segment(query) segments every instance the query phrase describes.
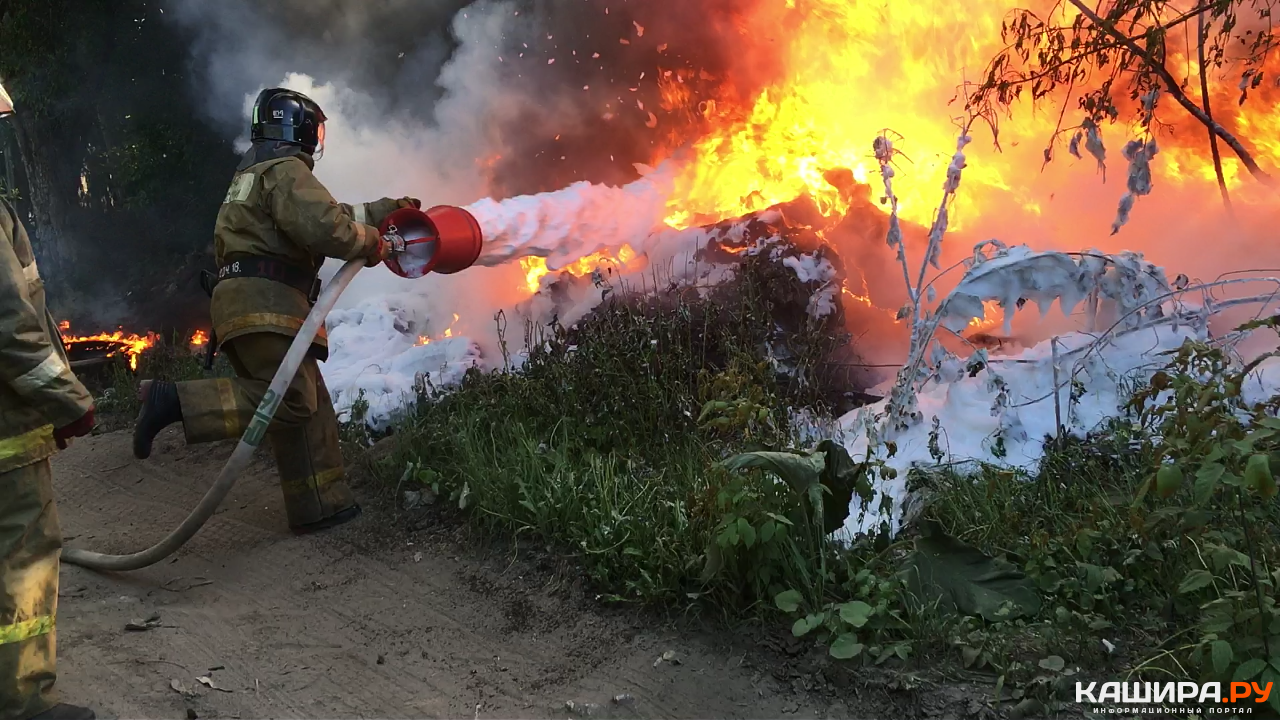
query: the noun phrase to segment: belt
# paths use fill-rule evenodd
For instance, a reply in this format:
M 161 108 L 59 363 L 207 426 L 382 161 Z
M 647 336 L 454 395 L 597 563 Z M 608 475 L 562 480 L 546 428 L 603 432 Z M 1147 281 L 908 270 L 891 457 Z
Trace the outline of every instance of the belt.
M 230 258 L 228 263 L 218 268 L 216 275 L 208 271 L 201 271 L 199 281 L 201 287 L 211 299 L 214 289 L 219 282 L 230 279 L 251 277 L 271 280 L 288 286 L 306 295 L 309 303 L 313 305 L 318 297 L 321 285 L 319 278 L 314 273 L 271 257 L 252 255 L 240 255 Z M 217 347 L 217 336 L 211 330 L 205 364 L 206 369 L 212 369 Z
M 225 265 L 219 267 L 214 283 L 229 279 L 249 277 L 267 279 L 284 284 L 297 290 L 308 297 L 309 302 L 314 302 L 318 295 L 320 282 L 315 273 L 271 257 L 251 255 L 240 255 L 233 258 Z

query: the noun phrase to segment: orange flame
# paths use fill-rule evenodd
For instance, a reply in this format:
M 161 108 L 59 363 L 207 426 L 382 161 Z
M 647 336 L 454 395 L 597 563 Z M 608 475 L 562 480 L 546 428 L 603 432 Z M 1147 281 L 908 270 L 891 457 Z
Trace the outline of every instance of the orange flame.
M 975 317 L 968 323 L 967 330 L 971 331 L 984 332 L 998 326 L 1002 325 L 1005 319 L 1004 312 L 998 301 L 991 300 L 983 301 L 983 317 L 979 318 Z
M 972 86 L 961 87 L 965 79 L 981 78 L 988 63 L 1002 48 L 1001 25 L 1016 4 L 1008 0 L 974 0 L 962 3 L 887 3 L 852 0 L 754 0 L 734 20 L 743 33 L 734 39 L 744 57 L 767 57 L 778 66 L 773 81 L 745 101 L 700 101 L 684 83 L 665 75 L 658 87 L 664 106 L 699 115 L 706 130 L 700 137 L 673 138 L 654 161 L 661 161 L 671 149 L 692 142 L 694 160 L 681 166 L 666 223 L 678 228 L 741 215 L 809 194 L 828 216 L 844 213 L 851 199 L 828 181 L 823 172 L 847 168 L 879 197 L 883 190 L 871 142 L 889 128 L 903 153 L 893 184 L 902 219 L 929 227 L 942 195 L 939 187 L 956 147 L 957 121 Z M 964 170 L 963 188 L 950 211 L 950 230 L 961 230 L 975 218 L 994 215 L 1040 217 L 1042 197 L 1032 187 L 1042 152 L 1059 123 L 1059 112 L 1036 112 L 1024 105 L 1000 121 L 1001 152 L 996 152 L 985 129 L 973 126 L 970 154 L 982 157 Z M 1266 169 L 1280 164 L 1280 94 L 1269 80 L 1280 67 L 1280 55 L 1268 62 L 1268 80 L 1252 91 L 1248 103 L 1240 106 L 1235 82 L 1214 80 L 1214 114 L 1249 138 L 1255 159 Z M 1175 108 L 1163 113 L 1160 160 L 1151 166 L 1161 181 L 1173 184 L 1199 183 L 1210 197 L 1215 195 L 1213 166 L 1202 127 Z M 1181 40 L 1169 43 L 1168 67 L 1195 74 L 1195 57 L 1185 58 Z M 1223 153 L 1227 182 L 1233 189 L 1250 182 L 1238 159 Z M 1129 138 L 1131 127 L 1103 128 L 1109 149 Z M 1074 98 L 1066 103 L 1064 127 L 1071 128 L 1082 119 Z M 724 96 L 737 96 L 732 70 L 721 81 Z M 1062 163 L 1090 164 L 1065 157 L 1067 132 L 1056 152 Z M 1045 0 L 1021 3 L 1041 12 L 1053 5 Z M 1051 22 L 1070 24 L 1071 16 L 1058 15 Z M 1171 17 L 1180 12 L 1171 5 L 1160 11 Z
M 1049 0 L 891 3 L 850 0 L 740 0 L 732 19 L 740 64 L 731 63 L 723 76 L 713 77 L 704 69 L 659 67 L 636 82 L 655 82 L 662 111 L 697 120 L 682 132 L 656 120 L 652 108 L 637 101 L 630 110 L 649 118 L 657 149 L 650 164 L 655 166 L 685 148 L 665 215 L 667 224 L 678 229 L 736 217 L 808 195 L 829 218 L 844 213 L 856 194 L 835 185 L 835 170 L 849 170 L 855 182 L 871 186 L 873 200 L 884 192 L 872 141 L 886 134 L 902 154 L 894 160 L 893 188 L 902 220 L 929 227 L 943 197 L 940 186 L 952 159 L 970 81 L 983 79 L 989 61 L 1006 46 L 1000 30 L 1015 5 L 1027 6 L 1055 24 L 1070 25 L 1073 14 L 1045 12 L 1061 4 Z M 1074 98 L 1054 98 L 1038 111 L 1024 103 L 1000 121 L 1000 149 L 982 125 L 970 127 L 970 160 L 949 210 L 949 231 L 964 231 L 982 218 L 998 218 L 1002 224 L 1037 219 L 1054 208 L 1047 205 L 1067 177 L 1092 183 L 1093 160 L 1067 158 L 1066 142 L 1081 119 L 1078 94 L 1094 88 L 1077 86 Z M 1271 79 L 1280 73 L 1280 54 L 1274 54 L 1267 67 L 1267 81 L 1251 89 L 1248 103 L 1241 106 L 1235 82 L 1215 77 L 1211 93 L 1215 119 L 1247 139 L 1257 162 L 1273 174 L 1280 158 L 1280 95 Z M 1199 190 L 1209 203 L 1216 197 L 1215 174 L 1203 127 L 1165 100 L 1159 158 L 1150 167 L 1159 183 Z M 1166 65 L 1196 87 L 1196 63 L 1179 42 L 1169 42 Z M 1236 157 L 1223 153 L 1225 180 L 1232 192 L 1248 197 L 1251 182 Z M 543 258 L 522 258 L 523 291 L 536 294 L 549 271 Z M 629 261 L 602 252 L 583 258 L 564 270 L 580 277 L 607 260 Z M 1103 128 L 1110 157 L 1132 135 L 1133 129 L 1120 125 Z M 1038 173 L 1049 138 L 1056 138 L 1054 167 L 1066 165 L 1061 177 Z M 990 307 L 969 326 L 977 331 L 1000 325 L 1004 314 Z M 708 81 L 719 86 L 713 99 L 701 90 Z M 1168 4 L 1159 10 L 1167 18 L 1180 11 Z M 853 301 L 870 303 L 865 296 L 846 291 Z M 1152 26 L 1162 18 L 1144 18 Z
M 209 336 L 204 330 L 196 330 L 191 337 L 189 341 L 189 344 L 194 347 L 205 346 L 209 341 Z
M 459 321 L 460 317 L 457 313 L 454 313 L 450 327 L 446 328 L 443 332 L 437 339 L 444 339 L 453 337 L 453 325 Z M 434 340 L 429 336 L 423 335 L 418 338 L 416 345 L 421 346 L 429 344 Z
M 103 342 L 116 343 L 123 346 L 122 350 L 128 358 L 130 369 L 137 370 L 139 354 L 156 344 L 157 336 L 149 331 L 144 337 L 131 333 L 125 333 L 122 328 L 112 333 L 100 333 L 82 336 L 76 336 L 64 334 L 71 329 L 68 321 L 61 321 L 58 326 L 63 333 L 63 343 L 69 348 L 72 344 L 84 342 Z
M 561 272 L 566 272 L 576 277 L 583 277 L 603 266 L 612 265 L 625 268 L 629 267 L 636 261 L 638 254 L 630 245 L 624 244 L 615 254 L 603 251 L 586 256 L 561 269 Z M 525 289 L 532 293 L 539 291 L 543 277 L 549 274 L 545 259 L 538 257 L 528 257 L 520 259 L 520 264 L 525 273 Z

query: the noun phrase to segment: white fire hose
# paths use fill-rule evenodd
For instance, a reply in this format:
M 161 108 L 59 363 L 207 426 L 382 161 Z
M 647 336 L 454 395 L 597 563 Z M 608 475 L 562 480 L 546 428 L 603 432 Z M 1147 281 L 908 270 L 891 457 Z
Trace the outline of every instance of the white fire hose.
M 313 340 L 340 295 L 366 263 L 365 259 L 349 260 L 324 288 L 293 341 L 244 434 L 213 485 L 185 520 L 163 540 L 144 550 L 128 555 L 110 555 L 76 548 L 64 549 L 62 560 L 75 565 L 101 571 L 132 571 L 152 565 L 168 557 L 191 539 L 212 516 L 243 472 L 260 444 L 285 392 L 305 359 Z

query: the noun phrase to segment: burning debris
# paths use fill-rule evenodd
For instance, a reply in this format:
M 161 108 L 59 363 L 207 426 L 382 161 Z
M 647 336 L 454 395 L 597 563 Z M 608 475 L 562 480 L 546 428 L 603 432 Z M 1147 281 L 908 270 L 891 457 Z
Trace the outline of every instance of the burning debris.
M 139 355 L 156 344 L 158 337 L 155 333 L 147 332 L 144 336 L 125 332 L 122 327 L 111 333 L 99 333 L 81 336 L 72 334 L 69 321 L 61 321 L 58 326 L 73 369 L 97 366 L 111 363 L 116 358 L 125 357 L 131 370 L 137 370 Z
M 137 372 L 140 358 L 148 351 L 162 343 L 159 333 L 148 331 L 142 335 L 125 331 L 122 327 L 112 332 L 102 332 L 86 335 L 72 334 L 70 322 L 64 320 L 59 323 L 59 331 L 73 369 L 79 371 L 111 365 L 121 360 L 125 361 L 130 371 Z M 207 332 L 197 329 L 187 341 L 191 352 L 203 351 L 209 340 Z

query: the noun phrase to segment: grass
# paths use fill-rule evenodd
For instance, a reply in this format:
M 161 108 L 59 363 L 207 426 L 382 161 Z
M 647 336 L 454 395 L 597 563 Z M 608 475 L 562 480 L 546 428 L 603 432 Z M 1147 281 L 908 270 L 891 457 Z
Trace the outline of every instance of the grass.
M 234 377 L 234 371 L 224 356 L 218 354 L 211 372 L 204 369 L 204 353 L 192 354 L 182 336 L 175 334 L 170 342 L 157 344 L 139 355 L 137 370 L 131 370 L 123 360 L 103 367 L 91 373 L 83 373 L 81 378 L 96 398 L 99 421 L 99 431 L 106 432 L 119 429 L 132 423 L 140 408 L 138 386 L 144 379 L 163 380 L 176 382 L 211 377 Z
M 378 471 L 396 490 L 422 489 L 459 508 L 478 527 L 572 555 L 606 600 L 706 611 L 728 620 L 755 617 L 793 622 L 793 634 L 819 639 L 838 658 L 945 673 L 986 672 L 1025 713 L 1060 708 L 1078 679 L 1133 680 L 1268 678 L 1272 668 L 1257 670 L 1259 623 L 1272 616 L 1269 600 L 1252 603 L 1256 587 L 1274 595 L 1266 561 L 1280 553 L 1280 516 L 1274 503 L 1260 503 L 1250 538 L 1241 534 L 1231 495 L 1196 497 L 1189 486 L 1161 498 L 1146 494 L 1174 433 L 1134 414 L 1086 439 L 1054 443 L 1034 473 L 988 467 L 966 476 L 945 470 L 913 474 L 909 481 L 929 499 L 920 518 L 899 537 L 870 536 L 839 548 L 806 524 L 805 496 L 759 472 L 729 472 L 723 461 L 741 452 L 792 449 L 787 407 L 818 407 L 838 388 L 777 373 L 760 358 L 778 310 L 761 304 L 767 295 L 750 288 L 707 300 L 687 296 L 664 302 L 619 297 L 574 329 L 553 327 L 547 336 L 531 336 L 533 352 L 522 371 L 474 372 L 450 392 L 425 391 Z M 1010 587 L 1018 584 L 1035 599 L 1026 612 L 983 614 L 944 602 L 945 592 L 911 579 L 931 531 L 1000 566 Z M 811 377 L 827 347 L 811 337 L 822 329 L 802 328 L 790 338 Z M 1249 558 L 1263 560 L 1263 573 L 1249 575 Z M 1237 612 L 1224 628 L 1220 604 Z M 1207 572 L 1213 583 L 1187 585 Z M 1226 642 L 1235 660 L 1223 661 Z
M 789 499 L 768 485 L 745 487 L 718 463 L 737 450 L 790 445 L 789 407 L 818 407 L 836 387 L 820 375 L 820 360 L 832 347 L 831 331 L 804 318 L 804 292 L 777 285 L 798 282 L 793 274 L 772 272 L 772 264 L 760 258 L 733 283 L 706 299 L 691 291 L 659 300 L 619 293 L 576 327 L 526 328 L 531 354 L 520 371 L 472 372 L 450 392 L 424 391 L 413 417 L 396 429 L 396 449 L 380 470 L 388 482 L 412 481 L 457 504 L 484 528 L 570 549 L 599 589 L 611 599 L 630 602 L 688 604 L 690 597 L 710 596 L 714 606 L 741 609 L 760 603 L 778 583 L 735 577 L 709 587 L 701 581 L 707 548 L 730 505 L 757 515 L 786 512 Z M 803 561 L 776 563 L 777 581 L 805 581 Z M 764 359 L 767 343 L 783 348 L 792 365 L 783 371 Z
M 448 392 L 427 387 L 374 470 L 389 488 L 433 496 L 485 531 L 571 555 L 605 600 L 792 624 L 792 634 L 819 641 L 837 659 L 945 674 L 971 670 L 998 678 L 996 694 L 1031 711 L 1055 708 L 1077 679 L 1280 679 L 1280 651 L 1268 645 L 1277 628 L 1272 564 L 1280 551 L 1280 513 L 1251 453 L 1280 457 L 1274 438 L 1261 432 L 1246 437 L 1235 419 L 1246 409 L 1265 425 L 1276 408 L 1239 408 L 1229 373 L 1201 347 L 1159 382 L 1186 398 L 1161 405 L 1140 387 L 1132 414 L 1089 438 L 1053 444 L 1038 469 L 1028 473 L 986 467 L 964 476 L 945 470 L 913 473 L 909 480 L 927 499 L 922 515 L 898 537 L 870 536 L 836 547 L 812 521 L 810 486 L 782 483 L 759 471 L 730 471 L 725 460 L 762 449 L 800 454 L 788 422 L 793 407 L 822 411 L 844 390 L 821 372 L 823 361 L 845 339 L 835 335 L 839 316 L 815 323 L 803 315 L 808 290 L 764 260 L 748 262 L 738 279 L 708 295 L 675 292 L 660 300 L 620 291 L 575 327 L 525 328 L 529 358 L 519 370 L 474 371 Z M 975 583 L 951 571 L 967 564 L 991 571 L 978 592 L 1004 599 L 996 611 L 968 608 L 944 582 Z M 138 376 L 184 379 L 205 374 L 196 357 L 152 352 L 145 355 Z M 119 375 L 104 405 L 126 415 L 136 410 L 135 376 Z M 369 444 L 358 410 L 342 431 L 348 444 Z M 925 583 L 919 570 L 931 552 L 944 581 Z M 1167 469 L 1172 462 L 1195 478 L 1186 484 Z M 965 562 L 949 561 L 942 551 L 969 553 Z

